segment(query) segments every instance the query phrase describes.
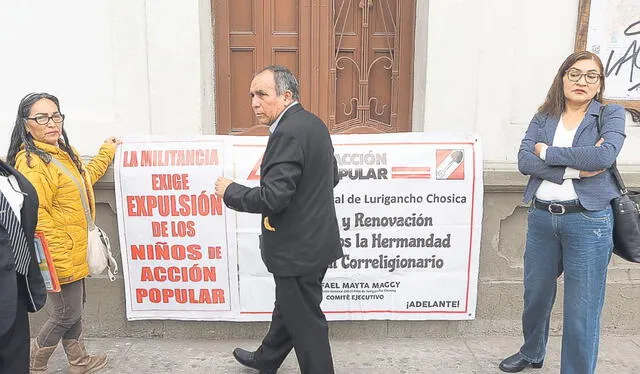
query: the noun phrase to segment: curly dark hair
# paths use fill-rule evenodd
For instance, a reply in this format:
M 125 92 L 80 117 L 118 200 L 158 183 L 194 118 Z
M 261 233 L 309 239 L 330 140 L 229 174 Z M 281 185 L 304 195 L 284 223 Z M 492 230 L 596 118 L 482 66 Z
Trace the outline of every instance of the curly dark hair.
M 38 101 L 42 99 L 47 99 L 53 102 L 60 113 L 60 106 L 58 98 L 53 95 L 46 93 L 30 93 L 21 100 L 19 105 L 14 127 L 12 133 L 9 148 L 7 155 L 7 163 L 14 167 L 16 162 L 16 156 L 23 144 L 26 152 L 27 165 L 31 167 L 31 158 L 33 153 L 41 158 L 47 165 L 51 160 L 51 155 L 37 147 L 34 142 L 32 136 L 28 133 L 26 125 L 32 106 Z M 69 155 L 79 172 L 83 171 L 82 163 L 75 153 L 73 152 L 63 125 L 62 130 L 62 136 L 58 141 L 58 146 Z

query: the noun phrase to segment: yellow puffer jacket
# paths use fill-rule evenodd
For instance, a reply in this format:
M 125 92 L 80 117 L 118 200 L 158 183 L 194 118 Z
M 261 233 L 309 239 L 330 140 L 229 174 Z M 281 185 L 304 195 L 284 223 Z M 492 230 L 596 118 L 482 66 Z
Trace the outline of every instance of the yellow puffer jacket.
M 16 157 L 16 167 L 33 185 L 38 193 L 39 205 L 37 231 L 42 231 L 46 237 L 60 284 L 66 284 L 85 278 L 89 273 L 87 261 L 87 245 L 88 235 L 86 218 L 84 212 L 79 191 L 74 181 L 70 178 L 52 162 L 47 164 L 38 155 L 31 153 L 30 167 L 27 163 L 26 153 L 23 147 Z M 72 160 L 66 152 L 52 145 L 35 141 L 36 146 L 54 157 L 70 170 L 79 181 L 84 180 L 85 187 L 89 202 L 92 217 L 95 219 L 95 206 L 93 188 L 93 183 L 102 177 L 113 160 L 116 148 L 115 144 L 103 144 L 97 155 L 84 166 L 84 178 L 82 178 Z

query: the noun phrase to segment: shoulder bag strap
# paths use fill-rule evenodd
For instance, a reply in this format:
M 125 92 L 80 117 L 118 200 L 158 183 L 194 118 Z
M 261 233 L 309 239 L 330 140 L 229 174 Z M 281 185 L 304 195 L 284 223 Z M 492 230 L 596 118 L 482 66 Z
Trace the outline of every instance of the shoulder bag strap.
M 613 165 L 608 169 L 613 176 L 618 186 L 618 187 L 622 194 L 626 194 L 627 190 L 622 178 L 618 170 L 617 165 L 617 161 L 614 161 Z M 598 134 L 602 135 L 602 128 L 603 124 L 602 123 L 603 119 L 604 111 L 607 105 L 602 105 L 600 109 L 599 116 L 597 120 L 597 124 Z
M 52 156 L 51 161 L 69 177 L 75 183 L 78 188 L 80 192 L 81 200 L 89 230 L 93 230 L 94 224 L 93 219 L 92 219 L 89 205 L 85 187 L 84 183 L 80 183 L 77 178 L 73 175 L 71 171 L 58 160 Z

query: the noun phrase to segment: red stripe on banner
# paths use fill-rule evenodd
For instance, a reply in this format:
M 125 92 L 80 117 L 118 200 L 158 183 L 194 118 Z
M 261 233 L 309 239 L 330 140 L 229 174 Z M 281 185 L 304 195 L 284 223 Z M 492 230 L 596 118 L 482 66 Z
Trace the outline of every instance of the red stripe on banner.
M 431 314 L 435 313 L 452 314 L 463 314 L 467 311 L 453 311 L 445 310 L 447 311 L 439 310 L 422 311 L 394 310 L 366 310 L 364 311 L 323 311 L 323 313 L 328 314 L 332 314 L 351 313 L 353 314 L 362 313 L 366 314 L 371 313 L 381 313 L 402 314 Z
M 420 172 L 428 172 L 430 171 L 430 167 L 392 167 L 392 172 L 400 172 L 404 171 L 409 172 L 415 171 Z
M 431 174 L 392 174 L 392 179 L 429 179 L 431 176 Z
M 368 143 L 333 143 L 334 147 L 337 146 L 367 146 L 398 145 L 424 145 L 422 144 L 429 145 L 461 145 L 459 144 L 475 145 L 475 141 L 463 142 L 411 142 L 405 141 L 407 142 L 390 142 Z
M 465 312 L 468 310 L 469 306 L 470 279 L 471 267 L 472 254 L 473 238 L 474 216 L 474 209 L 476 186 L 476 165 L 475 160 L 476 152 L 475 143 L 472 146 L 472 157 L 473 173 L 472 186 L 471 209 L 471 218 L 469 248 L 468 254 L 467 275 L 467 283 L 465 303 Z M 476 306 L 477 304 L 477 294 L 476 296 Z
M 432 314 L 436 313 L 451 314 L 461 314 L 468 313 L 464 310 L 460 311 L 440 310 L 418 311 L 420 310 L 361 310 L 346 310 L 344 311 L 323 311 L 324 314 L 356 314 L 360 313 L 364 314 L 377 313 L 404 314 Z M 242 315 L 270 315 L 274 312 L 270 311 L 258 312 L 253 312 L 245 311 L 239 313 Z

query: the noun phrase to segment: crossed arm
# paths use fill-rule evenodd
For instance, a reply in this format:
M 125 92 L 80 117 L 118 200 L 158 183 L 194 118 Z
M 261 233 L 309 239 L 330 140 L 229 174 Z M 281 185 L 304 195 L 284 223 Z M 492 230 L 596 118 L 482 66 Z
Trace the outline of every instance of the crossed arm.
M 610 105 L 611 109 L 606 110 L 603 114 L 603 127 L 600 139 L 596 141 L 592 146 L 564 147 L 548 146 L 537 141 L 538 132 L 542 129 L 546 119 L 544 115 L 536 114 L 530 124 L 521 143 L 518 155 L 518 167 L 521 173 L 537 177 L 560 185 L 567 177 L 567 168 L 578 169 L 580 178 L 592 177 L 611 167 L 622 147 L 625 138 L 624 129 L 624 109 L 616 105 Z M 543 160 L 540 156 L 546 147 L 546 154 Z

